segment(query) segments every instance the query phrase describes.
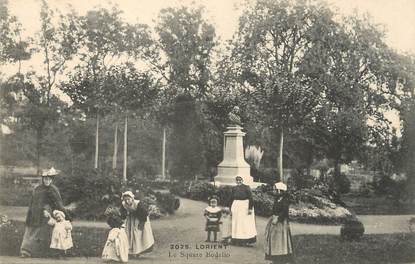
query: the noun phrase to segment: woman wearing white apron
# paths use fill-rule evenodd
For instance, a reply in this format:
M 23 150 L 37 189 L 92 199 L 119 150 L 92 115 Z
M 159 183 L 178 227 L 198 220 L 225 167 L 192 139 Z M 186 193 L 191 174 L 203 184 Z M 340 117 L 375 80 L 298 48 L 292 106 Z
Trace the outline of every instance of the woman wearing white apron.
M 146 209 L 140 201 L 134 199 L 134 195 L 131 191 L 127 191 L 122 194 L 122 202 L 121 215 L 123 219 L 126 219 L 126 231 L 128 239 L 129 245 L 129 254 L 133 256 L 137 256 L 143 253 L 151 251 L 153 247 L 154 243 L 154 239 L 152 230 L 148 215 L 148 213 Z
M 235 177 L 237 185 L 233 187 L 232 192 L 231 203 L 232 225 L 232 244 L 237 245 L 247 246 L 256 242 L 257 230 L 256 232 L 255 216 L 253 204 L 252 194 L 249 186 L 243 184 L 243 179 L 239 176 Z

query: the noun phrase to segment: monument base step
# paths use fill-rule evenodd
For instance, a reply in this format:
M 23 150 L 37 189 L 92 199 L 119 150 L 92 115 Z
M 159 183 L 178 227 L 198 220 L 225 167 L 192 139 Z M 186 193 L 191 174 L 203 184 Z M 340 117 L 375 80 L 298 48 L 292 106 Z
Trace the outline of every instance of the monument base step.
M 212 182 L 209 182 L 213 185 L 218 186 L 216 187 L 225 186 L 236 186 L 236 183 L 234 182 L 223 182 L 216 181 Z M 245 183 L 244 181 L 244 184 L 250 186 L 251 189 L 255 189 L 260 186 L 264 185 L 267 183 L 255 182 L 251 182 Z

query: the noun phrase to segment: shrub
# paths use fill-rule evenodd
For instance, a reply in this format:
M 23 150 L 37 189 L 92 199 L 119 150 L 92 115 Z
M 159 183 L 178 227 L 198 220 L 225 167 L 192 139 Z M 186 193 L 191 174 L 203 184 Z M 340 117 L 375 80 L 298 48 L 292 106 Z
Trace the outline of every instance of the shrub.
M 360 240 L 360 239 L 363 235 L 365 230 L 363 225 L 358 219 L 354 218 L 347 221 L 343 224 L 340 231 L 340 235 L 342 239 L 347 241 Z
M 74 202 L 79 205 L 82 205 L 76 207 L 73 213 L 78 217 L 90 220 L 96 220 L 105 218 L 103 214 L 107 206 L 112 202 L 119 202 L 119 200 L 112 198 L 120 192 L 121 184 L 120 180 L 116 177 L 107 175 L 99 171 L 91 169 L 85 169 L 77 172 L 73 177 L 62 174 L 56 180 L 56 184 L 59 189 L 65 204 Z
M 270 216 L 272 215 L 272 211 L 274 200 L 273 196 L 272 196 L 267 193 L 260 190 L 255 190 L 252 192 L 254 205 L 255 213 L 255 214 L 263 216 Z
M 290 217 L 295 221 L 307 223 L 332 224 L 340 224 L 353 217 L 353 214 L 345 208 L 339 205 L 336 197 L 329 193 L 328 188 L 315 188 L 311 189 L 304 189 L 290 192 L 290 198 L 292 201 L 290 208 Z M 185 182 L 187 183 L 175 184 L 172 188 L 172 192 L 191 199 L 206 201 L 209 196 L 216 194 L 219 198 L 219 205 L 224 206 L 231 206 L 230 202 L 231 196 L 232 186 L 223 186 L 217 187 L 205 182 Z M 273 190 L 272 185 L 262 185 L 252 191 L 255 212 L 258 216 L 268 216 L 272 215 L 272 209 L 274 201 Z
M 344 173 L 339 174 L 341 175 L 334 175 L 333 180 L 334 187 L 337 192 L 341 194 L 344 194 L 350 192 L 351 183 L 350 181 Z
M 101 173 L 103 172 L 90 169 L 87 169 L 78 173 L 73 177 L 63 175 L 58 178 L 56 182 L 61 192 L 63 198 L 66 203 L 73 203 L 77 204 L 73 212 L 77 217 L 90 220 L 101 220 L 105 218 L 104 215 L 105 209 L 109 206 L 121 206 L 120 194 L 125 188 L 124 184 L 131 190 L 136 193 L 138 199 L 142 200 L 146 205 L 149 211 L 149 215 L 151 219 L 162 217 L 168 213 L 171 214 L 177 209 L 180 204 L 173 195 L 167 194 L 156 194 L 152 188 L 165 188 L 166 182 L 160 183 L 161 182 L 154 183 L 148 180 L 134 178 L 129 180 L 126 184 L 122 183 L 120 179 L 109 174 Z
M 408 222 L 408 226 L 411 233 L 415 233 L 415 217 L 411 217 Z
M 0 243 L 0 255 L 18 255 L 23 236 L 23 232 L 17 228 L 15 222 L 13 221 L 8 220 L 7 216 L 3 215 L 0 215 L 0 238 L 1 236 Z
M 166 212 L 170 214 L 174 214 L 174 213 L 180 206 L 180 200 L 177 198 L 172 194 L 168 193 L 164 193 L 156 192 L 156 195 L 157 201 L 162 209 Z
M 101 255 L 106 240 L 108 235 L 109 229 L 85 227 L 75 227 L 72 231 L 72 235 L 74 247 L 69 250 L 69 255 L 73 256 L 90 257 L 96 257 Z M 19 256 L 20 252 L 19 252 L 25 228 L 24 222 L 14 221 L 10 221 L 6 225 L 2 224 L 0 228 L 0 255 Z
M 188 197 L 195 200 L 207 201 L 208 197 L 209 197 L 214 194 L 218 194 L 218 188 L 215 186 L 207 182 L 196 182 L 190 184 L 187 193 L 186 197 Z
M 183 197 L 187 197 L 188 192 L 189 188 L 191 182 L 189 181 L 185 182 L 177 182 L 173 183 L 170 187 L 170 193 Z
M 312 187 L 315 183 L 315 179 L 310 175 L 306 173 L 305 174 L 306 170 L 303 168 L 297 168 L 293 170 L 292 175 L 290 178 L 292 185 L 295 189 L 299 189 L 308 188 Z
M 358 192 L 360 196 L 366 197 L 370 197 L 373 191 L 369 184 L 365 183 L 363 183 L 359 188 Z
M 23 185 L 25 186 L 13 185 L 8 185 L 10 186 L 0 184 L 0 203 L 1 205 L 10 206 L 28 206 L 30 201 L 31 195 L 34 188 L 31 186 Z
M 229 207 L 231 206 L 231 198 L 232 186 L 221 186 L 218 190 L 217 194 L 219 198 L 219 205 Z
M 262 182 L 268 184 L 273 184 L 279 180 L 278 176 L 279 174 L 278 169 L 272 168 L 260 168 L 258 172 L 260 180 L 260 182 Z

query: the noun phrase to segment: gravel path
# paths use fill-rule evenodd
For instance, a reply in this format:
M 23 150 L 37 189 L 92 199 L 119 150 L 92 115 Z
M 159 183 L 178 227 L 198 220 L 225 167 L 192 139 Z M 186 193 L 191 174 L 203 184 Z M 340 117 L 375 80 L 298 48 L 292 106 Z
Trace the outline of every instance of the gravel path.
M 259 263 L 265 263 L 263 259 L 263 241 L 265 227 L 267 219 L 263 217 L 257 217 L 258 240 L 256 246 L 251 248 L 231 247 L 216 249 L 207 249 L 206 246 L 211 246 L 215 244 L 207 244 L 203 242 L 206 238 L 206 234 L 204 230 L 205 221 L 202 213 L 206 205 L 205 203 L 186 199 L 181 199 L 181 204 L 180 208 L 175 215 L 161 219 L 152 221 L 152 225 L 156 241 L 156 245 L 153 252 L 138 259 L 132 259 L 128 263 L 172 263 L 176 264 L 185 263 L 189 264 L 194 263 L 233 263 L 244 264 L 261 262 Z M 366 229 L 365 234 L 379 234 L 409 232 L 408 227 L 408 220 L 415 215 L 399 215 L 395 216 L 385 215 L 367 216 L 359 216 Z M 67 260 L 35 259 L 22 259 L 15 257 L 9 257 L 1 256 L 0 263 L 48 263 L 52 264 L 57 263 L 72 263 L 76 264 L 87 263 L 103 263 L 99 258 L 71 258 Z M 311 234 L 324 234 L 339 235 L 340 226 L 315 225 L 295 223 L 291 223 L 291 227 L 293 235 Z M 8 215 L 10 219 L 23 221 L 25 217 L 27 208 L 23 207 L 10 207 L 0 206 L 0 213 Z M 75 221 L 73 226 L 87 226 L 108 228 L 104 222 L 79 221 Z M 190 249 L 170 249 L 173 247 L 183 247 L 190 247 Z M 217 253 L 220 255 L 205 255 L 210 253 Z M 203 254 L 201 258 L 199 254 Z

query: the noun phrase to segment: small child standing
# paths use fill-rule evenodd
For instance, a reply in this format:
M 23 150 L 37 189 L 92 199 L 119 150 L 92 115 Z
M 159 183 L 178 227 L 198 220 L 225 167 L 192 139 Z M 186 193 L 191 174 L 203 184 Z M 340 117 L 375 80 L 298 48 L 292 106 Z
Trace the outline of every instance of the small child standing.
M 58 210 L 54 210 L 52 214 L 54 216 L 52 217 L 49 216 L 48 224 L 53 226 L 50 248 L 56 250 L 58 254 L 58 257 L 66 257 L 67 253 L 67 250 L 73 247 L 72 235 L 71 234 L 72 226 L 70 221 L 66 220 L 63 212 Z
M 127 235 L 123 226 L 123 221 L 122 221 L 120 212 L 117 209 L 113 208 L 105 211 L 105 215 L 107 216 L 107 222 L 111 229 L 108 235 L 108 237 L 103 250 L 102 257 L 103 261 L 114 262 L 112 261 L 119 262 L 128 262 L 128 257 L 129 247 Z
M 205 216 L 207 221 L 206 224 L 207 238 L 206 242 L 211 242 L 211 234 L 213 231 L 214 237 L 214 242 L 217 242 L 217 232 L 219 232 L 219 228 L 221 216 L 221 208 L 217 206 L 218 202 L 218 198 L 215 196 L 213 196 L 209 198 L 209 206 L 205 208 L 204 212 L 204 216 Z
M 221 233 L 222 243 L 226 245 L 228 245 L 229 244 L 231 240 L 232 226 L 232 221 L 230 209 L 227 207 L 226 207 L 222 209 L 222 221 Z

